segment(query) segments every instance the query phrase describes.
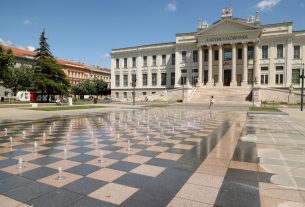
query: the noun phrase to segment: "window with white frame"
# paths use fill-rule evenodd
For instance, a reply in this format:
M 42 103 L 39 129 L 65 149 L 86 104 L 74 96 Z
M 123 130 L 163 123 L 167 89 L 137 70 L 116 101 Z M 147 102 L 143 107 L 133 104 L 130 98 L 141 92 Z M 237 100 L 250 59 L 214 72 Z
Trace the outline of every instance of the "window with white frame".
M 294 84 L 299 85 L 300 83 L 300 69 L 292 69 L 292 84 Z
M 116 67 L 118 70 L 119 66 L 119 59 L 116 59 Z
M 284 78 L 283 70 L 283 66 L 276 66 L 276 72 L 275 77 L 276 75 L 275 80 L 276 84 L 279 85 L 283 84 L 283 76 Z
M 133 57 L 132 60 L 132 65 L 134 69 L 136 66 L 136 57 Z
M 162 56 L 162 65 L 166 65 L 166 55 L 164 53 Z
M 128 86 L 128 75 L 124 75 L 123 78 L 123 83 L 125 87 Z
M 268 83 L 268 76 L 269 78 L 268 74 L 269 76 L 268 67 L 261 67 L 261 84 L 263 85 L 267 85 Z
M 143 56 L 143 67 L 147 67 L 147 56 Z
M 284 47 L 283 44 L 277 44 L 277 58 L 282 58 L 284 57 L 283 53 L 284 53 L 283 49 L 284 51 Z
M 118 98 L 119 98 L 119 92 L 115 92 L 115 97 Z
M 126 100 L 127 98 L 127 92 L 123 92 L 123 96 Z
M 161 73 L 161 85 L 164 86 L 165 86 L 167 81 L 166 80 L 166 73 Z
M 208 49 L 205 49 L 204 52 L 204 61 L 207 62 L 208 61 L 208 57 L 209 53 L 208 54 Z
M 153 55 L 152 58 L 153 59 L 152 63 L 153 61 L 152 66 L 156 66 L 157 65 L 156 60 L 156 55 Z
M 117 75 L 115 77 L 115 83 L 116 87 L 119 87 L 120 85 L 120 77 L 121 76 Z
M 142 82 L 143 86 L 147 86 L 147 74 L 142 74 Z
M 268 45 L 263 45 L 262 48 L 262 59 L 268 59 Z
M 152 86 L 156 86 L 157 84 L 157 74 L 156 73 L 152 73 Z
M 127 58 L 124 58 L 124 68 L 127 68 Z
M 294 59 L 300 59 L 300 45 L 295 45 L 294 48 Z
M 171 74 L 171 85 L 175 85 L 175 73 L 173 71 Z
M 186 51 L 182 51 L 182 63 L 186 63 Z
M 198 62 L 198 50 L 194 50 L 193 53 L 193 62 Z
M 172 60 L 172 65 L 175 65 L 175 54 L 174 53 L 170 56 L 172 57 L 171 62 Z

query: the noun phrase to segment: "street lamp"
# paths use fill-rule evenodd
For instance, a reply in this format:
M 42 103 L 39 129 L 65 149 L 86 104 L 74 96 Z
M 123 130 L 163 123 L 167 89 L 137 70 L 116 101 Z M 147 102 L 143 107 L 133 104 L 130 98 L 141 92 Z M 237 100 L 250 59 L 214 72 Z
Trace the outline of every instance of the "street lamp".
M 303 98 L 304 94 L 304 67 L 305 69 L 304 64 L 303 62 L 302 74 L 300 76 L 302 82 L 301 91 L 301 111 L 303 111 L 303 106 L 304 102 Z

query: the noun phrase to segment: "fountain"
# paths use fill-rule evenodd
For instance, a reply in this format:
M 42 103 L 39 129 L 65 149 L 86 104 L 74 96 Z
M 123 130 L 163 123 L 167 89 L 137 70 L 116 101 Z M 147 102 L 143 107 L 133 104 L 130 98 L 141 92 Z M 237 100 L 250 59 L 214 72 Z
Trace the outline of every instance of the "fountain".
M 37 150 L 38 145 L 36 141 L 34 143 L 34 151 L 36 154 Z
M 43 136 L 43 142 L 45 145 L 46 134 L 44 131 Z
M 67 150 L 68 149 L 64 148 L 64 159 L 68 158 L 67 157 Z
M 112 127 L 110 125 L 109 129 L 111 133 L 112 131 Z
M 117 141 L 121 140 L 120 139 L 120 134 L 118 132 L 117 137 Z
M 102 150 L 100 153 L 100 159 L 98 160 L 100 163 L 104 163 L 105 162 L 104 158 L 104 154 Z
M 139 119 L 137 124 L 139 127 L 140 123 L 140 122 Z
M 188 122 L 187 121 L 187 126 L 190 127 L 190 123 Z
M 18 169 L 22 169 L 24 166 L 23 167 L 23 162 L 22 157 L 20 157 L 18 162 L 17 167 Z
M 12 147 L 13 143 L 13 138 L 12 137 L 8 138 L 10 139 L 10 144 Z
M 66 177 L 62 175 L 62 167 L 58 167 L 58 176 L 54 179 L 59 180 L 65 180 L 66 178 Z
M 26 132 L 24 131 L 21 133 L 23 134 L 23 138 L 25 138 L 26 134 Z
M 32 123 L 32 132 L 34 132 L 34 125 Z
M 49 129 L 49 133 L 51 136 L 52 132 L 52 127 L 50 125 Z
M 134 128 L 133 127 L 134 137 L 136 137 L 136 129 Z
M 98 147 L 98 139 L 95 139 L 95 147 Z
M 7 128 L 4 129 L 5 133 L 5 136 L 7 136 L 8 132 Z
M 130 140 L 128 140 L 128 144 L 127 149 L 129 155 L 131 151 L 131 145 Z
M 172 134 L 175 134 L 175 127 L 173 126 L 172 130 Z
M 150 138 L 148 134 L 146 137 L 145 143 L 149 144 L 150 142 Z

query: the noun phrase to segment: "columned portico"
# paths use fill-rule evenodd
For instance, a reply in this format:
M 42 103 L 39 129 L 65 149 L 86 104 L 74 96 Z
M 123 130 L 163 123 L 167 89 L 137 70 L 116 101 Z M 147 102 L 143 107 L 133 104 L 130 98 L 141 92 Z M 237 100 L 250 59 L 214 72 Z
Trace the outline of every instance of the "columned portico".
M 243 43 L 243 56 L 242 54 L 243 62 L 242 77 L 241 87 L 242 86 L 247 86 L 248 84 L 248 59 L 247 55 L 248 51 L 247 47 L 247 43 Z
M 221 87 L 223 87 L 223 55 L 222 46 L 223 45 L 219 44 L 218 53 L 218 64 L 219 62 L 218 71 L 218 81 L 216 85 L 216 86 Z
M 232 46 L 232 72 L 230 86 L 237 86 L 236 75 L 236 43 L 233 43 Z
M 254 42 L 254 56 L 255 54 L 254 61 L 254 75 L 255 73 L 254 77 L 255 81 L 254 84 L 256 85 L 260 85 L 261 81 L 260 71 L 259 62 L 259 47 L 258 42 Z
M 208 45 L 208 79 L 207 86 L 214 86 L 214 84 L 212 78 L 212 69 L 213 65 L 212 60 L 213 62 L 212 55 L 212 45 Z
M 197 86 L 199 86 L 199 87 L 203 85 L 203 78 L 202 80 L 203 76 L 203 51 L 202 46 L 199 46 L 199 58 L 198 63 L 199 61 L 198 74 L 198 79 Z

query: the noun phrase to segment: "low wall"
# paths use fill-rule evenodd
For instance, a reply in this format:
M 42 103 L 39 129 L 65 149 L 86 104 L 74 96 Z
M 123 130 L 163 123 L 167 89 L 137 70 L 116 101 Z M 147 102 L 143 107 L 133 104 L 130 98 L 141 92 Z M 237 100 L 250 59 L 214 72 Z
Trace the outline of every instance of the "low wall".
M 293 91 L 293 93 L 290 92 L 288 88 L 280 88 L 282 89 L 274 88 L 261 88 L 260 91 L 260 100 L 263 101 L 279 103 L 286 103 L 293 104 L 300 103 L 301 99 L 301 90 L 299 89 Z

